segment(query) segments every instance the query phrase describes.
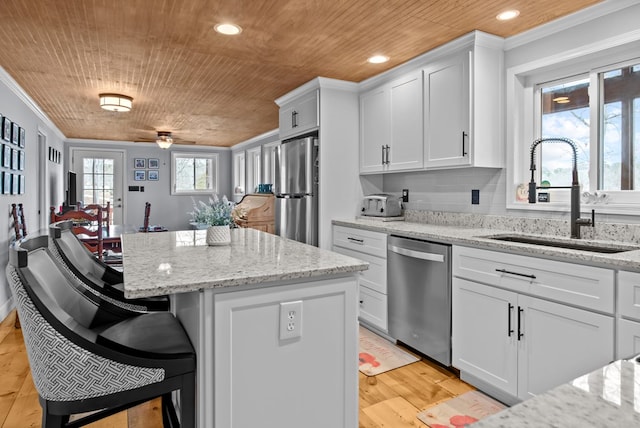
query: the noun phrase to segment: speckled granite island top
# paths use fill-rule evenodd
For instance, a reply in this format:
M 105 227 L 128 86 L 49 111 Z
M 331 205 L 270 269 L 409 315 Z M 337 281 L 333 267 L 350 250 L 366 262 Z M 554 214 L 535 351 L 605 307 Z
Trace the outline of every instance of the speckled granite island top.
M 267 283 L 273 285 L 274 281 L 282 281 L 351 273 L 367 269 L 368 263 L 349 257 L 252 229 L 231 229 L 231 244 L 223 246 L 208 246 L 205 241 L 207 231 L 201 230 L 126 234 L 122 236 L 125 295 L 129 298 L 145 297 L 194 291 L 203 289 Z
M 583 376 L 523 402 L 471 425 L 472 428 L 553 427 L 563 428 L 602 427 L 640 427 L 640 364 L 624 360 L 614 362 L 587 375 Z
M 513 230 L 479 228 L 458 226 L 438 225 L 404 221 L 393 221 L 383 222 L 378 220 L 358 219 L 351 220 L 333 220 L 334 225 L 363 229 L 444 243 L 474 247 L 551 259 L 611 268 L 640 272 L 640 250 L 635 250 L 609 254 L 511 242 L 492 240 L 490 236 L 505 234 L 514 234 Z M 624 246 L 624 242 L 616 242 L 596 240 L 592 243 L 603 243 Z M 558 240 L 558 235 L 550 237 Z M 567 236 L 566 241 L 572 241 Z

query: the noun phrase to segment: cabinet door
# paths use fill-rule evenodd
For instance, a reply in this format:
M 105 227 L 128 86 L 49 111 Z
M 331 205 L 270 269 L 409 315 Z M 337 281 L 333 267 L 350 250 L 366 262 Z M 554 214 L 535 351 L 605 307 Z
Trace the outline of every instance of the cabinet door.
M 620 319 L 618 322 L 617 347 L 617 352 L 616 359 L 627 359 L 640 354 L 640 322 L 636 322 L 624 319 Z
M 313 91 L 285 105 L 280 109 L 279 116 L 279 126 L 280 138 L 283 139 L 303 134 L 319 126 L 318 115 L 318 91 Z
M 514 396 L 517 392 L 517 346 L 516 315 L 517 295 L 511 292 L 454 277 L 452 296 L 452 365 Z
M 391 139 L 388 156 L 388 169 L 393 171 L 423 168 L 423 133 L 422 70 L 393 82 L 390 86 L 391 117 L 390 115 Z
M 520 295 L 518 299 L 518 310 L 522 309 L 520 330 L 523 336 L 519 343 L 518 366 L 518 397 L 524 400 L 564 383 L 609 363 L 613 360 L 614 338 L 613 317 L 567 306 L 531 297 Z
M 424 70 L 424 133 L 425 137 L 424 160 L 424 167 L 442 167 L 470 165 L 469 144 L 469 113 L 470 107 L 469 96 L 470 92 L 469 83 L 469 52 L 464 52 Z
M 384 151 L 390 142 L 389 105 L 389 92 L 387 87 L 379 87 L 360 96 L 360 173 L 375 172 L 379 172 L 383 170 L 385 166 L 383 163 Z

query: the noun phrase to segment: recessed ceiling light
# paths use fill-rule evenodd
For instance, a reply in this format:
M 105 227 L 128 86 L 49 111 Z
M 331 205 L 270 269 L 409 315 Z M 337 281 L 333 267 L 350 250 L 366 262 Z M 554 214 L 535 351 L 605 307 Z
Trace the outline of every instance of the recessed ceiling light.
M 374 64 L 378 64 L 386 62 L 390 59 L 389 58 L 388 56 L 380 55 L 375 55 L 369 58 L 368 57 L 368 62 Z
M 509 10 L 502 12 L 496 16 L 496 19 L 501 20 L 501 21 L 513 19 L 519 16 L 520 12 L 517 10 Z
M 242 28 L 239 26 L 234 24 L 228 23 L 222 23 L 221 24 L 217 24 L 214 28 L 218 33 L 226 35 L 236 35 L 242 32 Z

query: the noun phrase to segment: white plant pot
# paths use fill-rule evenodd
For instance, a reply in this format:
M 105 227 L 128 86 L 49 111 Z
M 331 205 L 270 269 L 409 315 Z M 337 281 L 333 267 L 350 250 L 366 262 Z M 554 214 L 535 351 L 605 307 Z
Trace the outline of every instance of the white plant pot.
M 207 228 L 206 235 L 206 243 L 211 246 L 224 245 L 229 245 L 231 241 L 230 234 L 230 228 L 227 224 L 226 226 L 211 226 Z

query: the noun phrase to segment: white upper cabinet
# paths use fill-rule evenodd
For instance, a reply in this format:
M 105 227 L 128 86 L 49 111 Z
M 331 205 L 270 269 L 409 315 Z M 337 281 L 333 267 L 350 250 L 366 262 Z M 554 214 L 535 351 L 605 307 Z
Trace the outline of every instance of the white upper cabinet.
M 378 87 L 360 96 L 360 173 L 375 172 L 381 172 L 386 167 L 385 158 L 386 148 L 390 141 L 390 131 L 389 114 L 390 108 L 389 97 L 390 93 L 387 87 Z
M 313 130 L 319 126 L 318 107 L 319 98 L 317 90 L 314 90 L 282 106 L 279 111 L 279 130 L 281 139 L 297 136 Z
M 424 87 L 425 137 L 424 164 L 428 167 L 467 165 L 470 163 L 469 148 L 469 132 L 470 128 L 469 113 L 469 64 L 468 55 L 464 53 L 455 55 L 448 59 L 424 69 Z
M 423 116 L 422 105 L 422 72 L 418 71 L 391 83 L 390 87 L 391 117 L 391 142 L 390 147 L 387 151 L 387 166 L 390 171 L 414 169 L 422 168 L 423 146 L 423 133 L 422 120 Z
M 504 166 L 501 111 L 503 63 L 502 39 L 476 32 L 473 43 L 423 68 L 424 78 L 424 137 L 424 168 L 442 168 L 466 166 L 499 168 Z
M 388 84 L 382 85 L 362 94 L 360 98 L 360 172 L 365 173 L 419 169 L 422 168 L 423 148 L 422 125 L 422 71 L 418 70 Z

